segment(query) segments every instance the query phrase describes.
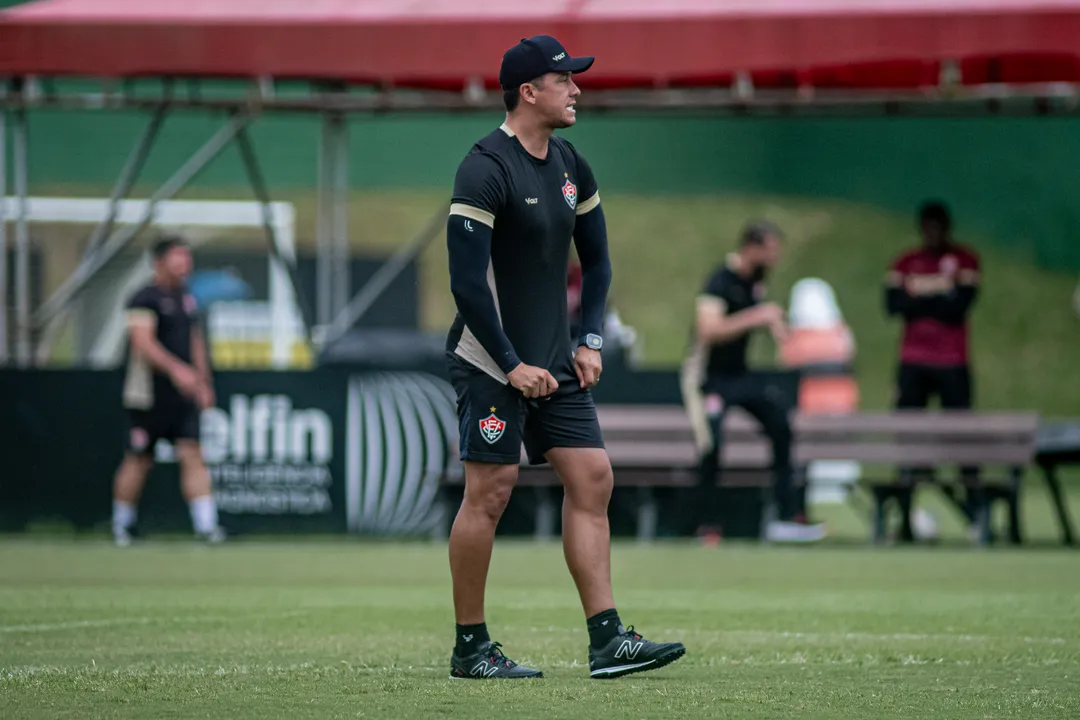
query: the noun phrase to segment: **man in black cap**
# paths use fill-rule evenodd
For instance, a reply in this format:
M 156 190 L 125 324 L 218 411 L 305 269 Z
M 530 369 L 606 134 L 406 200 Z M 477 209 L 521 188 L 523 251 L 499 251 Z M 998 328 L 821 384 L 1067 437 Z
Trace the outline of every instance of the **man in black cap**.
M 523 442 L 530 464 L 550 463 L 565 486 L 562 527 L 565 557 L 582 602 L 590 638 L 589 656 L 591 678 L 611 678 L 664 666 L 685 654 L 682 643 L 656 644 L 622 625 L 615 607 L 610 578 L 610 532 L 606 513 L 614 482 L 590 389 L 600 380 L 603 315 L 611 276 L 603 211 L 591 168 L 570 143 L 552 133 L 576 123 L 575 104 L 580 92 L 572 76 L 591 68 L 593 57 L 573 57 L 551 36 L 526 38 L 505 53 L 499 75 L 507 113 L 504 124 L 474 144 L 457 170 L 447 227 L 450 283 L 458 312 L 447 338 L 447 362 L 458 400 L 460 455 L 465 467 L 466 491 L 450 535 L 450 559 L 456 620 L 456 642 L 451 661 L 451 678 L 538 678 L 542 673 L 509 660 L 490 639 L 484 619 L 484 593 L 496 527 L 516 483 Z M 572 237 L 582 266 L 581 333 L 576 343 L 569 340 L 565 277 Z

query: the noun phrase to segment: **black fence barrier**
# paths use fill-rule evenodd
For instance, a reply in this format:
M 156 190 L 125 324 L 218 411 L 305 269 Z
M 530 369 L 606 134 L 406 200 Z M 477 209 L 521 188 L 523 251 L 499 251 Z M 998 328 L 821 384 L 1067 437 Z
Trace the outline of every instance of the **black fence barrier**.
M 346 531 L 345 452 L 348 442 L 343 421 L 346 410 L 345 379 L 332 371 L 311 372 L 226 372 L 216 375 L 217 406 L 202 413 L 202 443 L 223 523 L 241 532 L 342 532 Z M 129 425 L 119 401 L 123 376 L 117 371 L 63 370 L 0 373 L 0 433 L 6 446 L 0 473 L 0 522 L 6 530 L 19 530 L 34 522 L 67 522 L 86 530 L 110 520 L 113 476 L 122 459 Z M 191 523 L 180 489 L 179 467 L 169 443 L 159 442 L 155 449 L 155 463 L 139 505 L 140 528 L 150 531 L 188 531 Z
M 321 533 L 385 536 L 425 536 L 446 527 L 460 499 L 460 484 L 446 487 L 445 479 L 460 476 L 455 396 L 439 361 L 391 369 L 363 363 L 327 365 L 308 371 L 222 371 L 215 374 L 216 406 L 202 413 L 202 443 L 223 525 L 237 534 Z M 110 521 L 113 478 L 123 456 L 129 425 L 120 403 L 122 378 L 120 370 L 5 370 L 0 370 L 0 531 L 21 531 L 40 524 L 66 524 L 81 530 L 104 530 Z M 190 515 L 181 495 L 179 467 L 169 444 L 161 441 L 155 449 L 156 461 L 139 504 L 139 525 L 142 532 L 190 532 Z M 674 371 L 639 372 L 612 366 L 595 392 L 597 404 L 679 403 L 678 376 Z M 530 488 L 518 488 L 499 528 L 500 535 L 531 534 L 535 529 L 536 496 Z M 611 528 L 616 536 L 635 533 L 636 490 L 616 490 L 611 507 Z M 731 513 L 748 519 L 747 534 L 752 534 L 760 502 L 732 496 Z M 659 490 L 661 534 L 667 534 L 664 509 L 675 493 Z

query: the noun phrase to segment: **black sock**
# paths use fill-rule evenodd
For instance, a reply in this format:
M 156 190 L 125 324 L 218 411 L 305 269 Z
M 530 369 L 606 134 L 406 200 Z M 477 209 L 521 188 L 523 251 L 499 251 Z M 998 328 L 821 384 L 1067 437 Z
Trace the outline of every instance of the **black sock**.
M 601 612 L 587 619 L 587 626 L 590 638 L 590 644 L 595 648 L 600 648 L 606 645 L 620 633 L 621 623 L 616 610 L 612 608 Z
M 461 657 L 465 657 L 475 654 L 481 645 L 490 641 L 490 638 L 486 627 L 486 623 L 481 623 L 470 625 L 456 624 L 456 635 L 455 654 Z

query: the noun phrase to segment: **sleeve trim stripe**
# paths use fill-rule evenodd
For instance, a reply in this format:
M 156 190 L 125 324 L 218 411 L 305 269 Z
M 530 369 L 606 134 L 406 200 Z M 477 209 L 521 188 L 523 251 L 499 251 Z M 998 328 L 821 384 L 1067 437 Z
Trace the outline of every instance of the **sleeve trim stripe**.
M 979 274 L 977 271 L 969 269 L 961 269 L 957 275 L 957 279 L 960 284 L 973 285 L 977 283 L 979 279 Z
M 578 215 L 586 214 L 595 208 L 600 204 L 600 200 L 599 193 L 597 192 L 587 200 L 577 206 L 576 213 Z
M 127 325 L 148 325 L 152 326 L 156 324 L 156 316 L 154 312 L 148 309 L 137 308 L 131 309 L 126 312 Z
M 727 303 L 724 299 L 714 295 L 704 294 L 699 294 L 696 300 L 699 308 L 707 308 L 718 311 L 722 315 L 726 315 L 727 311 Z
M 472 206 L 461 203 L 451 203 L 449 215 L 457 215 L 483 223 L 489 227 L 493 228 L 495 216 L 491 213 Z

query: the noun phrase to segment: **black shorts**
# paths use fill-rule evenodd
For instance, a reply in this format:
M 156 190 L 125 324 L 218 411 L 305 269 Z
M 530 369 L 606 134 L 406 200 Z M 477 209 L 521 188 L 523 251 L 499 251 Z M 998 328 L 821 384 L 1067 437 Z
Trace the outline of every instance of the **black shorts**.
M 553 447 L 603 448 L 604 444 L 591 391 L 580 388 L 576 380 L 564 384 L 548 398 L 527 399 L 511 385 L 503 383 L 454 355 L 448 357 L 449 375 L 457 396 L 461 460 L 515 465 L 521 461 L 521 448 L 524 443 L 529 465 L 546 464 L 544 454 Z
M 144 455 L 152 455 L 157 441 L 163 439 L 173 442 L 177 440 L 200 440 L 200 411 L 193 402 L 184 401 L 177 403 L 159 406 L 146 410 L 128 409 L 130 430 L 129 428 L 127 448 L 132 453 Z

